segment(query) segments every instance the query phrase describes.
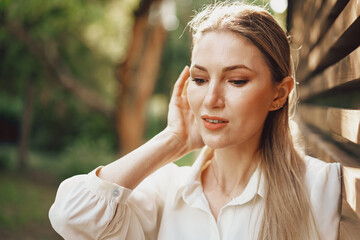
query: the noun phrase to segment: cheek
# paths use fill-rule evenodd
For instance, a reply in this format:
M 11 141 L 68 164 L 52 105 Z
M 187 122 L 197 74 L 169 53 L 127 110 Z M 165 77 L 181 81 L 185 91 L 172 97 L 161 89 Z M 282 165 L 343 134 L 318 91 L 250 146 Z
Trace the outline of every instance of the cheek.
M 242 96 L 242 102 L 241 106 L 244 111 L 249 113 L 258 112 L 260 115 L 267 114 L 271 106 L 273 99 L 273 92 L 268 89 L 264 88 L 259 88 L 254 91 L 248 91 L 247 93 Z
M 270 110 L 270 108 L 274 99 L 275 95 L 273 89 L 271 87 L 267 87 L 269 88 L 265 89 L 260 93 L 259 102 L 261 105 L 261 107 L 267 109 L 265 110 Z

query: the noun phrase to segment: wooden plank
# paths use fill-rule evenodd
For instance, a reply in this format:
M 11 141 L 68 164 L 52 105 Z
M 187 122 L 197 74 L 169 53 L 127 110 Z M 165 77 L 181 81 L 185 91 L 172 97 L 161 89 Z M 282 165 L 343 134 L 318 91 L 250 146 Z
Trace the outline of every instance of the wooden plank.
M 354 224 L 359 231 L 360 227 L 360 161 L 333 144 L 333 141 L 330 140 L 322 135 L 313 132 L 305 123 L 298 119 L 297 122 L 303 134 L 306 146 L 306 153 L 316 157 L 327 162 L 337 162 L 341 163 L 342 169 L 342 185 L 343 183 L 342 192 L 342 216 L 343 224 L 346 224 L 345 228 L 353 229 Z
M 311 73 L 317 68 L 326 55 L 330 50 L 333 46 L 344 33 L 356 20 L 360 15 L 360 5 L 359 0 L 351 0 L 346 6 L 343 11 L 336 20 L 331 28 L 326 34 L 323 39 L 310 53 L 307 57 L 308 61 L 302 60 L 303 64 L 299 65 L 298 74 L 298 81 L 302 81 L 306 80 Z M 354 35 L 352 40 L 357 40 L 360 36 Z
M 305 26 L 306 32 L 309 32 L 309 34 L 304 34 L 305 30 L 301 32 L 304 37 L 301 46 L 301 50 L 299 54 L 299 59 L 304 59 L 308 56 L 310 51 L 313 49 L 313 45 L 318 41 L 320 33 L 324 28 L 324 24 L 328 24 L 326 20 L 330 17 L 329 16 L 337 2 L 350 1 L 348 0 L 339 0 L 341 1 L 333 0 L 326 0 L 322 1 L 312 1 L 313 3 L 311 13 L 306 16 L 302 16 L 305 22 Z
M 326 29 L 327 31 L 333 22 L 329 22 L 330 14 L 335 11 L 334 8 L 339 6 L 339 2 L 342 2 L 341 6 L 345 4 L 350 0 L 325 0 L 321 1 L 312 1 L 316 3 L 320 3 L 320 8 L 317 9 L 316 14 L 308 18 L 302 17 L 302 20 L 306 22 L 304 24 L 304 28 L 300 32 L 298 28 L 291 32 L 302 36 L 302 42 L 298 42 L 297 46 L 301 46 L 301 51 L 300 49 L 299 56 L 300 62 L 298 68 L 302 69 L 306 68 L 307 61 L 302 61 L 307 58 L 311 51 L 319 41 L 319 37 L 324 37 L 319 34 L 324 34 Z M 309 32 L 309 34 L 304 34 L 304 32 Z M 317 5 L 313 7 L 318 7 Z M 301 15 L 301 12 L 298 13 Z
M 347 193 L 343 196 L 349 206 L 358 216 L 360 219 L 360 168 L 350 167 L 343 167 L 343 175 L 347 177 L 343 179 L 344 188 L 344 192 Z M 352 211 L 348 212 L 350 213 L 346 213 L 349 218 L 354 219 L 356 218 L 352 215 Z
M 292 39 L 292 40 L 296 47 L 297 46 L 301 46 L 302 49 L 307 47 L 306 43 L 308 42 L 308 34 L 303 34 L 310 26 L 309 20 L 308 22 L 309 17 L 313 17 L 315 15 L 318 8 L 321 4 L 321 1 L 305 0 L 303 1 L 293 1 L 294 7 L 292 8 L 297 10 L 293 12 L 291 35 Z M 330 0 L 333 1 L 337 1 L 335 0 Z
M 313 49 L 314 45 L 316 45 L 323 36 L 327 31 L 344 8 L 347 4 L 348 4 L 349 0 L 327 0 L 329 1 L 325 1 L 316 17 L 316 19 L 309 19 L 309 20 L 312 24 L 311 29 L 310 27 L 309 42 L 310 48 Z
M 299 85 L 300 100 L 304 100 L 311 95 L 314 95 L 329 89 L 340 86 L 340 85 L 355 79 L 360 79 L 360 48 L 358 48 L 346 57 L 339 62 L 325 70 L 323 73 L 316 76 L 308 82 L 303 83 Z
M 360 233 L 360 220 L 350 206 L 346 200 L 343 195 L 342 200 L 342 214 L 340 222 L 340 226 L 339 239 L 344 240 L 350 240 L 359 239 Z M 341 194 L 346 195 L 344 192 Z
M 360 43 L 360 0 L 321 0 L 313 1 L 306 0 L 302 1 L 295 1 L 292 14 L 292 23 L 291 34 L 296 47 L 302 47 L 299 56 L 300 62 L 297 73 L 300 84 L 300 96 L 302 100 L 318 94 L 342 93 L 346 90 L 359 89 L 360 73 L 360 51 L 358 47 Z M 299 114 L 302 120 L 299 125 L 305 137 L 301 138 L 307 145 L 307 152 L 320 159 L 330 162 L 340 162 L 342 166 L 342 215 L 340 225 L 340 239 L 360 239 L 360 117 L 360 110 L 351 110 L 321 107 L 301 104 Z
M 304 22 L 304 27 L 303 31 L 300 32 L 303 37 L 302 39 L 301 46 L 301 50 L 299 54 L 299 59 L 303 59 L 306 55 L 307 57 L 311 48 L 311 42 L 310 44 L 311 38 L 311 34 L 304 34 L 304 32 L 309 32 L 309 29 L 312 29 L 314 23 L 318 23 L 321 24 L 320 21 L 316 20 L 315 19 L 318 14 L 319 16 L 319 12 L 323 11 L 324 8 L 331 7 L 331 5 L 335 5 L 336 1 L 337 0 L 329 0 L 319 1 L 321 0 L 315 1 L 311 0 L 305 2 L 303 11 L 301 15 L 302 19 Z
M 360 190 L 359 178 L 360 174 L 360 168 L 342 167 L 342 173 L 343 177 L 342 186 L 341 220 L 340 221 L 340 231 L 339 236 L 341 240 L 349 240 L 358 239 L 360 235 L 360 226 L 359 205 L 359 201 L 360 197 L 356 198 L 356 194 L 359 194 Z
M 335 108 L 330 108 L 310 105 L 306 105 L 302 104 L 299 108 L 299 113 L 303 121 L 312 125 L 326 132 L 340 136 L 356 144 L 360 144 L 360 110 L 351 110 Z

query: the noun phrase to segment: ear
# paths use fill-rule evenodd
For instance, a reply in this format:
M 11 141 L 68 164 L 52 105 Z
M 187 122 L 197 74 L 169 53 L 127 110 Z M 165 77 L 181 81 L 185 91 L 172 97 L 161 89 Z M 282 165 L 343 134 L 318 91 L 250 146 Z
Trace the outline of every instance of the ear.
M 276 89 L 275 96 L 273 100 L 272 105 L 270 109 L 270 111 L 274 111 L 277 110 L 283 106 L 288 98 L 290 93 L 294 86 L 294 81 L 292 77 L 288 76 L 281 81 L 281 83 L 277 84 Z

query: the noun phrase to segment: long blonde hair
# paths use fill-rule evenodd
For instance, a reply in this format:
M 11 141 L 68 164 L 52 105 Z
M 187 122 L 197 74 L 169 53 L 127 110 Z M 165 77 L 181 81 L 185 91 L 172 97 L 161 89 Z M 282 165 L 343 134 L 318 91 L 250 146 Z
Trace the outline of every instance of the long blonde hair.
M 274 240 L 319 239 L 316 223 L 313 216 L 309 197 L 305 184 L 305 177 L 306 167 L 303 159 L 294 147 L 289 128 L 289 100 L 287 100 L 283 107 L 276 111 L 269 112 L 263 128 L 260 149 L 262 174 L 264 174 L 266 184 L 265 205 L 258 238 L 262 240 L 269 239 Z M 290 48 L 286 34 L 269 12 L 262 8 L 237 2 L 232 3 L 220 3 L 209 5 L 192 19 L 189 24 L 193 35 L 193 46 L 205 32 L 216 30 L 228 30 L 246 37 L 261 51 L 272 74 L 273 81 L 279 83 L 287 76 L 293 76 L 293 68 L 291 63 Z

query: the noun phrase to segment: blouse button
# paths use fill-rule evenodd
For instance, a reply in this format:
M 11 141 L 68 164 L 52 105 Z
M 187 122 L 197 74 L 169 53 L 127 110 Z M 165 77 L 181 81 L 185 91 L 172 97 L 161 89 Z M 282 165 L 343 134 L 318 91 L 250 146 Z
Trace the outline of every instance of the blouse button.
M 118 189 L 114 189 L 112 193 L 112 196 L 115 197 L 119 197 L 120 195 L 120 191 Z

